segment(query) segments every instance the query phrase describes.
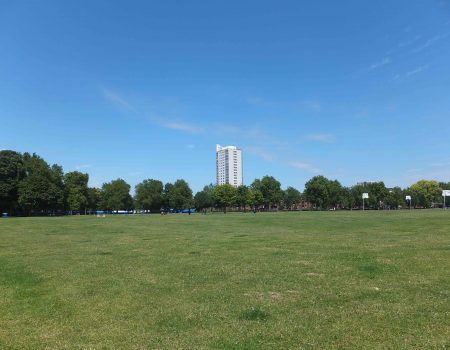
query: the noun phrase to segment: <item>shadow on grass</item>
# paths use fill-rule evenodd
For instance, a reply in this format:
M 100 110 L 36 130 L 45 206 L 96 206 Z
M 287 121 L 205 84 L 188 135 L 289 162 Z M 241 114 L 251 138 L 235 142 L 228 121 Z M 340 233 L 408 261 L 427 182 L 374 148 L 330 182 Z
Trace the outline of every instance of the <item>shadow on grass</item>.
M 241 314 L 240 319 L 244 320 L 253 321 L 264 321 L 268 318 L 268 314 L 266 311 L 259 307 L 250 307 L 252 308 L 246 310 Z

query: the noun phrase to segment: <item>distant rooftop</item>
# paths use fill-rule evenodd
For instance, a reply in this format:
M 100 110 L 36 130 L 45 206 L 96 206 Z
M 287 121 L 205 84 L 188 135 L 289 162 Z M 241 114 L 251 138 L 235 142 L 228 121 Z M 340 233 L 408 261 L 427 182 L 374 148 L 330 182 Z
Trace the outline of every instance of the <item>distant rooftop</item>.
M 224 150 L 225 149 L 229 149 L 236 150 L 239 149 L 235 146 L 222 146 L 218 144 L 216 144 L 216 151 Z

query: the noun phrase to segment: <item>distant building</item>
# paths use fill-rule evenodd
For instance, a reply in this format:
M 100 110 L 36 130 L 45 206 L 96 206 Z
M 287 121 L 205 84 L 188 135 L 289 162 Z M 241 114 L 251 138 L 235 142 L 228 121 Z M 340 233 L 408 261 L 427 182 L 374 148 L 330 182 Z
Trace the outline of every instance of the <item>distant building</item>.
M 223 147 L 219 145 L 216 145 L 216 175 L 217 185 L 230 184 L 237 187 L 243 184 L 242 154 L 242 150 L 234 146 L 229 146 Z
M 361 186 L 365 187 L 369 185 L 375 183 L 371 181 L 365 181 L 363 182 L 359 182 L 358 181 L 357 186 Z

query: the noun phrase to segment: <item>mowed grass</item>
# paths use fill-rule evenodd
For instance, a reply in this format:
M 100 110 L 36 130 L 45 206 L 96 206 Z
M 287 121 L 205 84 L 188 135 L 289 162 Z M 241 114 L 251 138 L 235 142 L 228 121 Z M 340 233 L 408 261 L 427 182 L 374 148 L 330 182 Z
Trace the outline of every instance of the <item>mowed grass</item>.
M 383 349 L 390 348 L 445 349 L 450 347 L 450 211 L 429 211 L 304 212 L 282 213 L 144 216 L 33 218 L 0 219 L 0 349 L 332 349 L 336 348 Z

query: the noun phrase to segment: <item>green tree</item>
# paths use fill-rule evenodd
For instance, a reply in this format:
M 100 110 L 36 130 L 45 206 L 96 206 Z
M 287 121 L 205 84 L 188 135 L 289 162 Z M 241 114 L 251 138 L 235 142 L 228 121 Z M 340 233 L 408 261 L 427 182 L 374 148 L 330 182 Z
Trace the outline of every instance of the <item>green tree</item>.
M 332 181 L 323 176 L 316 176 L 311 179 L 305 184 L 305 192 L 304 192 L 306 200 L 313 205 L 314 208 L 322 209 L 335 208 L 339 208 L 343 207 L 343 203 L 347 203 L 349 198 L 346 198 L 346 192 L 340 183 L 336 180 Z
M 100 209 L 101 209 L 102 200 L 101 196 L 102 194 L 102 190 L 98 188 L 88 188 L 88 210 L 91 211 L 96 211 Z
M 382 209 L 385 205 L 386 200 L 389 194 L 389 191 L 385 186 L 384 182 L 372 182 L 368 184 L 368 193 L 370 193 L 369 198 L 369 205 L 374 208 Z
M 439 182 L 439 187 L 443 190 L 450 190 L 450 182 Z
M 11 215 L 17 211 L 19 191 L 19 183 L 25 176 L 25 171 L 23 163 L 23 158 L 21 154 L 17 152 L 9 150 L 0 151 L 0 214 L 5 211 L 8 211 Z
M 163 195 L 162 200 L 163 198 L 163 208 L 167 210 L 173 209 L 171 206 L 170 199 L 171 193 L 174 185 L 171 183 L 166 183 L 164 186 Z
M 176 210 L 190 209 L 193 204 L 193 196 L 192 191 L 188 184 L 185 180 L 179 179 L 172 186 L 168 186 L 169 190 L 168 191 L 168 195 L 169 203 L 170 207 Z
M 247 194 L 247 203 L 255 210 L 260 206 L 264 204 L 264 199 L 263 195 L 260 190 L 250 188 Z
M 296 206 L 301 203 L 302 199 L 302 197 L 300 191 L 299 191 L 293 187 L 289 187 L 284 191 L 283 196 L 283 203 L 285 207 L 286 208 L 290 210 L 291 210 Z
M 439 185 L 438 181 L 428 180 L 420 180 L 409 188 L 410 193 L 413 198 L 413 205 L 426 208 L 430 208 L 434 203 L 440 203 L 442 200 L 442 190 Z
M 71 212 L 74 211 L 84 211 L 87 209 L 89 200 L 88 189 L 89 174 L 83 173 L 76 171 L 65 173 L 64 177 L 64 181 L 66 192 L 68 208 Z
M 341 208 L 343 207 L 342 203 L 345 202 L 344 189 L 340 183 L 336 180 L 328 180 L 327 186 L 328 188 L 328 194 L 329 196 L 327 206 L 329 208 Z
M 104 183 L 102 187 L 102 205 L 104 209 L 113 211 L 124 210 L 128 210 L 132 209 L 133 203 L 132 198 L 130 194 L 130 185 L 122 179 L 118 179 L 112 181 L 108 183 Z
M 147 179 L 135 186 L 135 198 L 136 204 L 139 209 L 155 211 L 159 211 L 163 205 L 163 184 L 160 180 Z
M 391 189 L 390 189 L 388 194 L 386 198 L 385 199 L 385 204 L 391 209 L 397 209 L 402 206 L 405 205 L 405 196 L 406 196 L 403 191 L 400 187 L 395 187 Z
M 355 207 L 361 208 L 362 206 L 362 194 L 364 193 L 368 193 L 368 188 L 361 184 L 356 184 L 358 185 L 354 185 L 351 189 L 351 193 L 354 204 Z M 369 193 L 369 197 L 370 199 L 370 195 Z M 367 199 L 366 202 L 367 204 Z
M 365 200 L 365 206 L 375 209 L 380 209 L 386 206 L 386 201 L 389 195 L 389 190 L 385 186 L 384 182 L 370 182 L 366 183 L 363 183 L 353 186 L 352 190 L 354 197 L 355 202 L 358 206 L 362 207 L 362 193 L 368 193 L 370 198 Z
M 350 188 L 346 187 L 342 187 L 341 196 L 341 204 L 342 208 L 346 209 L 350 209 L 350 210 L 356 206 L 356 203 L 354 197 Z
M 50 210 L 54 211 L 65 210 L 67 206 L 66 203 L 66 197 L 64 181 L 64 175 L 63 168 L 56 164 L 55 164 L 50 167 L 50 174 L 51 182 L 50 193 L 51 197 L 50 204 Z
M 215 187 L 213 193 L 214 202 L 218 208 L 222 208 L 226 214 L 227 208 L 236 205 L 237 192 L 236 188 L 229 184 L 223 184 L 225 185 L 220 185 Z
M 283 197 L 283 195 L 280 182 L 271 176 L 264 176 L 261 180 L 257 179 L 252 183 L 251 188 L 255 190 L 259 190 L 262 194 L 264 198 L 265 206 L 270 209 L 274 206 L 279 206 L 280 203 Z
M 236 196 L 236 204 L 239 208 L 240 211 L 243 207 L 245 210 L 245 208 L 248 203 L 248 197 L 247 197 L 249 189 L 247 186 L 243 185 L 237 187 Z
M 40 212 L 46 213 L 64 209 L 65 205 L 65 195 L 62 168 L 57 165 L 49 166 L 42 158 L 35 154 L 31 155 L 25 152 L 23 159 L 26 176 L 19 184 L 19 195 L 18 200 L 19 204 L 26 214 L 30 214 Z
M 204 187 L 202 191 L 197 192 L 195 196 L 194 197 L 194 205 L 196 209 L 200 211 L 204 209 L 211 208 L 214 206 L 214 202 L 213 193 L 215 186 L 211 184 L 209 185 Z

